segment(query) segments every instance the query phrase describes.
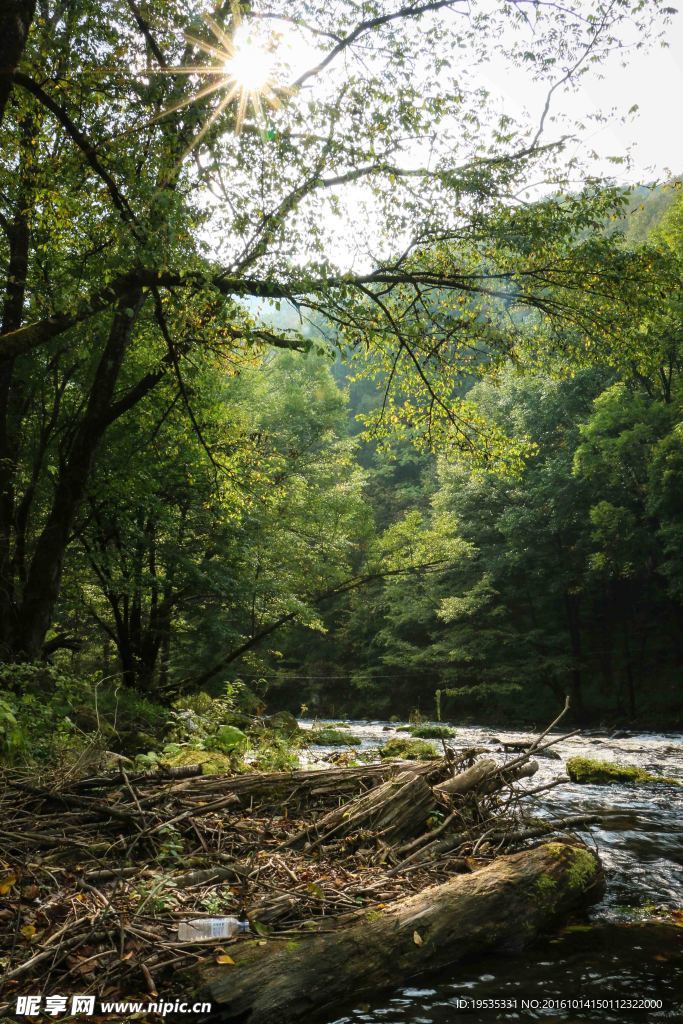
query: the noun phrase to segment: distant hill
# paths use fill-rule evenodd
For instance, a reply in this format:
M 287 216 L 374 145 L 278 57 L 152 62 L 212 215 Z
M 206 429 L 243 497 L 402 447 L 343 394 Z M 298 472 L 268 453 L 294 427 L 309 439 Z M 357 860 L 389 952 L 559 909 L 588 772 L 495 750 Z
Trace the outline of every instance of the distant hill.
M 682 178 L 680 176 L 663 185 L 651 186 L 637 186 L 630 194 L 628 211 L 625 217 L 615 227 L 624 230 L 627 241 L 633 245 L 646 241 L 651 232 L 661 221 L 675 201 L 680 192 Z

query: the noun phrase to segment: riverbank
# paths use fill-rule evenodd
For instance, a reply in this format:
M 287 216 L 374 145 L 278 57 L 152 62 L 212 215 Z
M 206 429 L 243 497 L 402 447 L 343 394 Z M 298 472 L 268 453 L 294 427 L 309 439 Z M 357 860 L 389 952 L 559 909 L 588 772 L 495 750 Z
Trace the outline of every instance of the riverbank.
M 535 809 L 539 816 L 593 812 L 601 819 L 579 835 L 599 852 L 606 874 L 606 893 L 583 917 L 542 943 L 518 954 L 510 951 L 477 957 L 447 970 L 433 973 L 418 983 L 396 989 L 390 998 L 371 1002 L 342 1017 L 330 1015 L 329 1024 L 452 1024 L 465 1012 L 457 1008 L 458 999 L 556 1000 L 555 1008 L 528 1010 L 468 1010 L 461 1018 L 469 1024 L 491 1024 L 498 1021 L 602 1022 L 606 1024 L 642 1024 L 643 1020 L 664 1021 L 683 1019 L 683 948 L 681 926 L 683 902 L 683 787 L 662 785 L 637 786 L 625 783 L 611 786 L 562 785 L 539 796 Z M 591 731 L 556 744 L 562 761 L 539 760 L 539 772 L 531 786 L 551 783 L 564 772 L 564 763 L 569 757 L 580 756 L 637 765 L 645 770 L 683 780 L 683 737 L 675 732 L 637 732 L 616 736 Z M 662 1010 L 559 1008 L 559 1000 L 582 993 L 587 999 L 604 999 L 607 993 L 627 999 L 645 997 L 661 1000 Z M 493 738 L 514 743 L 531 740 L 532 733 L 506 725 L 495 730 L 483 724 L 457 727 L 450 744 L 484 744 Z M 370 750 L 389 736 L 400 735 L 405 723 L 354 721 L 349 726 L 361 739 L 360 753 Z
M 115 996 L 143 985 L 148 995 L 165 992 L 183 975 L 190 988 L 192 968 L 199 967 L 213 1000 L 225 1001 L 225 985 L 216 980 L 216 965 L 234 967 L 246 939 L 220 934 L 198 946 L 177 930 L 180 922 L 234 916 L 249 921 L 252 955 L 276 961 L 281 942 L 297 935 L 311 942 L 334 928 L 334 944 L 357 946 L 356 931 L 378 933 L 377 946 L 396 967 L 379 966 L 373 975 L 359 962 L 369 995 L 417 970 L 440 965 L 506 940 L 525 941 L 599 893 L 601 875 L 597 859 L 583 846 L 567 843 L 567 832 L 587 822 L 586 816 L 540 821 L 524 809 L 534 790 L 520 789 L 520 781 L 534 776 L 549 739 L 541 735 L 523 752 L 500 758 L 485 757 L 481 748 L 449 749 L 425 762 L 389 761 L 345 767 L 316 767 L 290 772 L 203 775 L 201 765 L 51 780 L 51 784 L 14 771 L 4 777 L 2 841 L 10 859 L 3 877 L 2 912 L 15 938 L 7 950 L 6 999 L 18 985 L 36 984 L 47 994 L 81 979 L 96 996 Z M 398 964 L 398 938 L 391 914 L 422 921 L 408 938 L 419 947 L 443 932 L 443 940 Z M 446 939 L 454 927 L 438 908 L 452 903 L 455 918 L 480 922 L 450 947 Z M 255 998 L 263 987 L 254 973 L 252 985 L 241 989 L 243 999 Z M 561 839 L 529 851 L 530 842 L 555 836 Z M 239 974 L 246 985 L 246 965 Z

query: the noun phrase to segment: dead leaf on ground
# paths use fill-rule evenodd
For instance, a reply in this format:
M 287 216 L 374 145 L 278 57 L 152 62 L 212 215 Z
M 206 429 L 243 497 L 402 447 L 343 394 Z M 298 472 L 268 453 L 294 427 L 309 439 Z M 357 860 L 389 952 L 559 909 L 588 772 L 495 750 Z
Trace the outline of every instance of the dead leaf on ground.
M 13 871 L 4 875 L 0 880 L 0 895 L 6 895 L 17 882 L 17 876 Z

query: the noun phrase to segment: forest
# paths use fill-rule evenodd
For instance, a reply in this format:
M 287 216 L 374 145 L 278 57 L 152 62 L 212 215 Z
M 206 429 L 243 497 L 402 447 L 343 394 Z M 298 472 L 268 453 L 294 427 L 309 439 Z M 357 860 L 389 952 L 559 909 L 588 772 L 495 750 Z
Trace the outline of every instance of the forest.
M 98 996 L 139 990 L 154 998 L 183 955 L 169 929 L 198 885 L 226 885 L 201 895 L 202 914 L 238 904 L 259 936 L 231 996 L 223 976 L 202 975 L 213 999 L 232 1006 L 223 1023 L 309 1020 L 295 984 L 333 1018 L 333 986 L 380 985 L 394 941 L 370 915 L 367 963 L 352 931 L 339 940 L 350 972 L 325 988 L 300 951 L 290 983 L 270 971 L 271 929 L 296 938 L 321 900 L 323 917 L 393 903 L 408 944 L 395 960 L 407 977 L 412 956 L 447 966 L 455 940 L 441 918 L 452 899 L 476 920 L 480 868 L 504 892 L 508 876 L 527 897 L 490 928 L 502 937 L 522 918 L 530 935 L 599 892 L 599 861 L 565 832 L 597 822 L 595 811 L 565 806 L 553 829 L 517 810 L 559 721 L 571 731 L 683 729 L 683 187 L 675 174 L 634 179 L 627 154 L 598 153 L 602 111 L 574 117 L 563 99 L 632 54 L 665 48 L 675 10 L 660 0 L 298 0 L 273 8 L 258 0 L 4 0 L 0 10 L 0 803 L 0 921 L 14 930 L 0 944 L 10 989 L 42 964 L 41 994 L 100 957 L 107 977 L 80 974 Z M 343 739 L 350 719 L 416 733 L 418 766 L 400 734 L 368 753 L 365 733 Z M 609 780 L 678 786 L 653 757 Z M 517 107 L 495 93 L 508 72 L 526 80 L 530 105 Z M 57 885 L 70 909 L 43 919 L 33 905 Z M 323 926 L 315 953 L 333 979 L 335 955 Z M 482 739 L 481 729 L 534 731 L 535 739 Z M 415 913 L 444 941 L 437 952 L 410 923 Z M 422 888 L 443 884 L 443 909 L 424 908 Z M 278 903 L 254 865 L 266 856 L 278 888 Z M 315 783 L 315 736 L 331 781 Z M 444 742 L 461 728 L 475 730 L 456 752 Z M 116 912 L 120 936 L 113 945 L 106 921 Z M 571 782 L 589 778 L 576 757 Z M 405 906 L 404 869 L 415 883 Z M 135 990 L 124 980 L 140 959 Z M 557 832 L 562 842 L 527 845 Z M 217 965 L 236 963 L 221 946 Z
M 181 74 L 195 49 L 210 63 L 223 30 L 210 19 L 192 36 L 181 7 L 154 13 L 169 42 L 186 31 L 185 52 L 166 53 L 135 4 L 112 5 L 104 19 L 85 2 L 14 6 L 32 15 L 25 38 L 4 34 L 20 62 L 3 104 L 1 254 L 4 281 L 0 437 L 0 629 L 4 747 L 36 745 L 35 731 L 77 743 L 64 720 L 99 688 L 102 705 L 128 704 L 147 720 L 148 740 L 174 699 L 201 691 L 218 697 L 237 683 L 247 705 L 369 717 L 443 712 L 454 719 L 541 721 L 568 692 L 581 722 L 657 724 L 681 713 L 678 684 L 683 656 L 680 264 L 683 257 L 683 207 L 676 180 L 630 188 L 600 178 L 565 193 L 565 144 L 488 110 L 480 89 L 447 93 L 448 60 L 423 81 L 430 102 L 416 104 L 412 72 L 450 28 L 434 17 L 424 38 L 411 30 L 420 5 L 390 23 L 387 42 L 397 56 L 392 94 L 382 91 L 381 68 L 340 85 L 331 73 L 298 104 L 242 90 L 237 133 L 224 131 L 211 89 Z M 336 270 L 331 216 L 345 217 L 345 183 L 368 185 L 367 208 L 384 231 L 410 239 L 403 255 L 388 252 L 368 274 Z M 538 35 L 537 61 L 577 57 L 576 76 L 617 45 L 624 15 L 607 4 L 603 19 L 585 22 L 568 8 L 559 44 Z M 432 171 L 401 167 L 400 131 L 441 131 L 442 143 Z M 479 57 L 499 25 L 525 16 L 522 3 L 474 18 L 460 44 Z M 515 203 L 532 173 L 545 175 L 546 193 Z M 450 150 L 454 104 L 463 125 L 455 161 Z M 171 73 L 176 60 L 179 73 L 129 75 L 132 64 Z M 357 104 L 364 85 L 373 99 L 365 112 Z M 333 133 L 324 144 L 315 132 L 328 121 Z M 507 57 L 519 58 L 513 33 Z

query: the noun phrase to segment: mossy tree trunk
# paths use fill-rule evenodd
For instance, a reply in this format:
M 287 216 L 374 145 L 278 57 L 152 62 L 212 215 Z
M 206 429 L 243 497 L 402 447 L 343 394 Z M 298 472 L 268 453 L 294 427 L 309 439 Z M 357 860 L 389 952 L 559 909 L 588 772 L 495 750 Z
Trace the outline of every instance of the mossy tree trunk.
M 583 846 L 557 842 L 500 858 L 472 874 L 462 875 L 382 909 L 366 911 L 350 920 L 326 926 L 332 930 L 295 941 L 272 939 L 239 942 L 229 948 L 235 965 L 219 965 L 208 960 L 200 967 L 200 989 L 224 1024 L 291 1024 L 330 1020 L 354 1003 L 395 987 L 407 978 L 451 964 L 471 954 L 502 947 L 520 947 L 565 915 L 597 898 L 602 890 L 602 874 L 598 858 Z

